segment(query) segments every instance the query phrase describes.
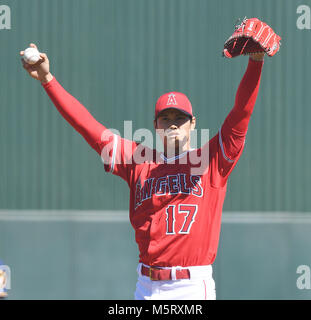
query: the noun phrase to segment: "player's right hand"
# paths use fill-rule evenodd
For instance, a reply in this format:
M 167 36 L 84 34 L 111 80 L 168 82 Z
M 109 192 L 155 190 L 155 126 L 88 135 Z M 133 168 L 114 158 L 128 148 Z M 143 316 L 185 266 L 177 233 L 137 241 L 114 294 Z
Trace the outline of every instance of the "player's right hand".
M 21 60 L 24 68 L 29 74 L 31 77 L 43 83 L 47 83 L 53 79 L 53 77 L 50 72 L 49 62 L 48 58 L 46 54 L 40 52 L 40 60 L 36 63 L 32 65 L 25 62 L 24 58 L 23 60 L 24 51 L 20 51 Z M 32 43 L 28 46 L 30 47 L 38 49 L 36 45 Z

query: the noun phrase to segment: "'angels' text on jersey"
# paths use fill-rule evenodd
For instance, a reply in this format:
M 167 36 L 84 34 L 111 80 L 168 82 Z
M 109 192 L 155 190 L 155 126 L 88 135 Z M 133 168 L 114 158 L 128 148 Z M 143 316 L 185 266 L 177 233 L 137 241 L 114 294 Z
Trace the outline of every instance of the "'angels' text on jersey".
M 201 180 L 200 176 L 194 175 L 188 175 L 185 173 L 180 173 L 175 175 L 167 175 L 162 177 L 156 178 L 149 178 L 143 181 L 143 183 L 139 180 L 136 185 L 135 192 L 135 209 L 142 204 L 145 200 L 150 199 L 153 195 L 158 196 L 175 195 L 180 193 L 189 195 L 191 194 L 198 197 L 202 197 L 204 192 L 201 184 Z

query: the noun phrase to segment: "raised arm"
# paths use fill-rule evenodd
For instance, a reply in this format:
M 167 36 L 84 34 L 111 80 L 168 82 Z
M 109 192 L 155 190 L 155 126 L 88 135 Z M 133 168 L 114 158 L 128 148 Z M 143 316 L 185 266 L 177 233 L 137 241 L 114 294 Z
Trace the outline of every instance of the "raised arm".
M 32 65 L 28 64 L 22 59 L 23 66 L 31 77 L 41 82 L 48 95 L 60 113 L 85 139 L 90 145 L 93 148 L 100 154 L 101 150 L 101 135 L 106 128 L 96 120 L 82 104 L 65 90 L 57 81 L 50 72 L 50 67 L 48 58 L 45 53 L 40 53 L 41 58 L 36 64 Z M 37 48 L 35 44 L 30 44 L 30 47 Z M 19 55 L 23 56 L 24 52 L 22 50 Z
M 221 132 L 221 140 L 225 156 L 228 160 L 233 162 L 238 155 L 244 144 L 250 118 L 254 108 L 259 89 L 264 56 L 264 53 L 252 55 L 249 59 L 247 69 L 239 85 L 236 95 L 234 106 L 225 120 L 220 132 Z

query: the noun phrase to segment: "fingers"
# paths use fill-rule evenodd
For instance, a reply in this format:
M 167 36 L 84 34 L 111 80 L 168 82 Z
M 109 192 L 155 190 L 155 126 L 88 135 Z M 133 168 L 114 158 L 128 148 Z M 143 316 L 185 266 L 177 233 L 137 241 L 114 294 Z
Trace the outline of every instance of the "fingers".
M 42 60 L 47 60 L 47 55 L 44 53 L 40 53 L 40 58 L 41 56 Z M 37 47 L 34 43 L 30 43 L 29 46 L 29 47 L 37 49 L 39 51 Z M 26 51 L 20 51 L 20 56 L 23 56 L 25 52 Z
M 21 60 L 23 67 L 27 66 L 28 65 L 22 57 Z
M 23 68 L 29 72 L 33 71 L 32 70 L 31 65 L 30 65 L 24 61 L 23 57 L 21 60 L 23 67 Z
M 29 46 L 30 47 L 34 48 L 38 50 L 36 45 L 32 43 L 30 43 Z M 20 56 L 24 56 L 25 52 L 24 50 L 23 50 L 19 52 Z
M 40 53 L 39 51 L 40 59 L 37 63 L 41 63 L 45 61 L 48 61 L 48 58 L 46 54 L 44 53 Z M 30 47 L 34 48 L 38 50 L 36 45 L 32 43 L 30 43 L 29 46 Z M 24 50 L 23 50 L 19 52 L 20 56 L 24 56 L 25 52 Z M 25 64 L 24 60 L 23 62 L 23 66 Z
M 29 74 L 34 71 L 35 71 L 35 65 L 31 65 L 25 62 L 23 58 L 21 58 L 22 63 L 23 67 Z
M 37 46 L 33 43 L 32 44 L 31 42 L 29 46 L 38 50 Z
M 23 50 L 19 52 L 20 55 L 23 68 L 28 72 L 30 76 L 38 80 L 38 71 L 45 67 L 46 64 L 48 68 L 49 61 L 46 53 L 43 53 L 39 52 L 40 59 L 34 64 L 30 64 L 25 61 L 24 58 L 25 51 Z M 36 45 L 34 43 L 30 43 L 29 46 L 31 48 L 38 50 Z M 44 66 L 44 67 L 41 68 L 40 66 L 43 62 Z
M 48 58 L 46 54 L 44 53 L 40 53 L 41 62 L 46 61 L 48 61 Z

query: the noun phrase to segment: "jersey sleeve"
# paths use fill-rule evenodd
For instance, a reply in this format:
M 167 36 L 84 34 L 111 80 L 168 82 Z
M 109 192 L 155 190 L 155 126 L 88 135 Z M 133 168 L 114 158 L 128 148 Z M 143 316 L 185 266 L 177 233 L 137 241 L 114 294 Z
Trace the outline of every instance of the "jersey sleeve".
M 96 120 L 82 104 L 62 87 L 54 77 L 50 82 L 42 85 L 55 106 L 59 112 L 64 118 L 76 131 L 80 133 L 87 142 L 101 157 L 104 164 L 105 170 L 121 177 L 129 183 L 130 173 L 133 166 L 131 160 L 133 152 L 138 145 L 134 142 L 129 140 L 123 139 L 118 135 L 114 133 Z
M 210 152 L 213 169 L 212 184 L 216 186 L 224 186 L 229 176 L 236 165 L 243 151 L 245 144 L 245 140 L 251 115 L 253 111 L 259 90 L 263 62 L 259 61 L 255 61 L 250 58 L 246 71 L 239 85 L 236 96 L 234 106 L 228 115 L 218 133 L 211 141 L 210 146 Z
M 101 150 L 101 158 L 104 164 L 105 171 L 111 173 L 120 177 L 127 182 L 129 186 L 132 178 L 133 171 L 135 167 L 134 154 L 139 150 L 139 144 L 133 141 L 125 139 L 107 129 L 102 136 L 100 148 Z

